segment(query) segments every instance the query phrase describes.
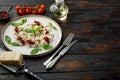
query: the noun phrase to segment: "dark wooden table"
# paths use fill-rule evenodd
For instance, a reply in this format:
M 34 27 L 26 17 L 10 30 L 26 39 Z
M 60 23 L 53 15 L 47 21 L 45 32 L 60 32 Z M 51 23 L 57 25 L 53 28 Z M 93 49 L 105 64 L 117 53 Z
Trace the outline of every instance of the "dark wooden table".
M 53 53 L 54 52 L 52 52 L 47 55 L 41 57 L 33 58 L 23 58 L 27 65 L 27 68 L 39 75 L 46 79 L 47 80 L 120 80 L 120 0 L 65 0 L 65 1 L 69 8 L 69 12 L 68 17 L 66 22 L 56 21 L 61 26 L 63 34 L 62 42 L 70 32 L 74 33 L 75 35 L 74 40 L 77 39 L 78 43 L 76 44 L 68 51 L 66 55 L 61 58 L 58 62 L 51 70 L 47 71 L 46 71 L 44 65 L 43 67 L 43 62 L 49 58 Z M 55 1 L 53 0 L 0 0 L 0 10 L 6 10 L 10 5 L 13 7 L 9 14 L 11 15 L 10 20 L 18 16 L 15 9 L 15 6 L 19 4 L 24 5 L 26 4 L 31 5 L 41 4 L 44 3 L 47 7 L 46 13 L 43 15 L 50 17 L 49 14 L 49 6 Z M 13 74 L 1 67 L 0 68 L 0 80 L 29 80 L 29 78 L 24 75 L 22 74 L 24 73 L 17 74 Z M 8 21 L 2 22 L 0 20 L 0 32 L 4 26 Z M 0 42 L 0 47 L 6 50 L 7 50 L 4 46 L 2 42 Z

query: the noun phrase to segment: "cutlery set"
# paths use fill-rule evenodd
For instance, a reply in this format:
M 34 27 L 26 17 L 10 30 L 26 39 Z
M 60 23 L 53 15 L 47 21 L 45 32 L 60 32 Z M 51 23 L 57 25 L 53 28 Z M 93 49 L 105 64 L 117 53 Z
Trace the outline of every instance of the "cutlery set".
M 53 65 L 58 61 L 59 58 L 63 55 L 77 42 L 77 40 L 73 41 L 73 42 L 71 42 L 74 36 L 74 35 L 73 33 L 70 33 L 61 46 L 59 48 L 50 58 L 43 63 L 44 66 L 46 66 L 46 69 L 49 69 L 52 68 Z M 65 48 L 63 48 L 64 46 Z M 63 50 L 61 50 L 63 48 Z M 59 52 L 61 50 L 61 52 Z M 58 53 L 59 53 L 59 54 Z M 58 55 L 57 54 L 58 54 Z M 57 55 L 57 56 L 56 55 Z M 56 57 L 55 57 L 56 56 Z M 54 59 L 53 59 L 54 58 Z

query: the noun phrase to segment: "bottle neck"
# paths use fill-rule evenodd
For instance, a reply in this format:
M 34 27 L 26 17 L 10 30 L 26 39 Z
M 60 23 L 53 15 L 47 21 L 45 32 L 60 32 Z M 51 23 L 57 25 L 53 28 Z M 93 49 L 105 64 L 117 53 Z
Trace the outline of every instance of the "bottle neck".
M 64 1 L 65 0 L 55 0 L 55 4 L 58 6 L 60 6 L 65 4 Z
M 64 2 L 64 0 L 55 0 L 56 3 L 60 3 Z

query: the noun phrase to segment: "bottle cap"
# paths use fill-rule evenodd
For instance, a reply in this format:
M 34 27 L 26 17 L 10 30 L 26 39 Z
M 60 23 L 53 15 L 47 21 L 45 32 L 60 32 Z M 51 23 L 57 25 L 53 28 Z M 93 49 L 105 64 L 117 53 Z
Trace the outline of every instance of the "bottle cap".
M 56 3 L 60 3 L 64 2 L 64 0 L 55 0 Z

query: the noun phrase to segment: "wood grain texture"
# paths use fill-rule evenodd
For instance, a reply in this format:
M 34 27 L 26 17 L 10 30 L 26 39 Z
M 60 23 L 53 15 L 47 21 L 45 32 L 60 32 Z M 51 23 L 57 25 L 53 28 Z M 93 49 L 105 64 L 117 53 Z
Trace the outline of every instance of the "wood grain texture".
M 77 39 L 78 41 L 67 53 L 67 54 L 60 59 L 51 70 L 46 71 L 44 65 L 43 67 L 43 62 L 49 58 L 55 51 L 54 51 L 49 54 L 42 57 L 32 58 L 23 58 L 27 65 L 27 68 L 39 75 L 46 79 L 47 80 L 120 80 L 120 28 L 120 0 L 65 0 L 65 3 L 68 5 L 69 9 L 68 17 L 66 21 L 64 22 L 55 20 L 61 27 L 63 34 L 63 36 L 61 42 L 59 46 L 60 46 L 68 34 L 71 32 L 75 34 L 74 40 Z M 10 20 L 17 17 L 18 16 L 16 10 L 15 11 L 15 6 L 19 4 L 24 5 L 26 4 L 31 5 L 41 4 L 43 3 L 46 5 L 47 9 L 45 14 L 43 15 L 50 17 L 49 12 L 49 6 L 55 1 L 53 0 L 4 0 L 0 0 L 0 10 L 6 10 L 10 5 L 14 8 L 10 11 Z M 0 80 L 33 80 L 29 78 L 28 78 L 22 73 L 16 74 L 12 74 L 8 71 L 1 67 L 0 68 Z M 9 21 L 0 21 L 0 33 L 4 25 Z M 0 47 L 6 50 L 7 50 L 4 46 L 0 39 Z

